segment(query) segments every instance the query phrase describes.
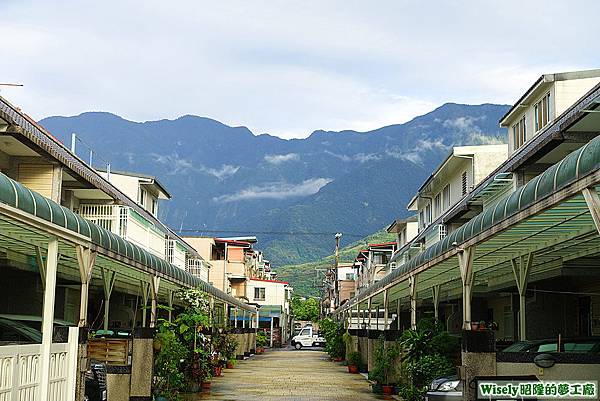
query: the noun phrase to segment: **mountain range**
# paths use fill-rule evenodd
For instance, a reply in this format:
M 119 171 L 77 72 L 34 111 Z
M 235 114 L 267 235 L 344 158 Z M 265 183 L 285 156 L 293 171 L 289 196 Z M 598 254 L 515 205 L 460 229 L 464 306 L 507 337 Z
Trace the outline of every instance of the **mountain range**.
M 285 140 L 269 134 L 254 135 L 247 127 L 231 127 L 209 118 L 188 115 L 172 120 L 134 122 L 106 112 L 88 112 L 69 117 L 55 116 L 39 121 L 58 139 L 68 144 L 73 132 L 103 159 L 110 161 L 112 169 L 155 175 L 173 195 L 173 199 L 162 203 L 159 217 L 176 230 L 192 235 L 231 236 L 258 234 L 259 246 L 276 267 L 321 259 L 332 252 L 334 243 L 333 232 L 343 232 L 342 244 L 347 245 L 380 229 L 395 219 L 407 215 L 406 205 L 421 184 L 455 145 L 500 143 L 506 141 L 506 131 L 499 128 L 498 121 L 509 106 L 492 104 L 470 105 L 447 103 L 432 111 L 403 124 L 391 125 L 367 132 L 345 131 L 315 131 L 306 138 Z

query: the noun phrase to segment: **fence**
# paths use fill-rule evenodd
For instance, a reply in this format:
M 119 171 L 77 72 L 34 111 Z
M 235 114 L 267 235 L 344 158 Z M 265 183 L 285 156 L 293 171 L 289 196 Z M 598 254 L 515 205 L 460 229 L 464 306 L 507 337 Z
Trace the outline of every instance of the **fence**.
M 109 365 L 128 365 L 129 345 L 129 341 L 126 339 L 103 339 L 91 339 L 88 343 L 88 358 L 93 361 L 103 362 Z
M 40 384 L 42 367 L 41 344 L 32 344 L 30 345 L 16 345 L 0 346 L 0 401 L 40 401 Z M 48 401 L 75 401 L 75 385 L 77 366 L 77 357 L 78 345 L 77 328 L 69 328 L 69 341 L 65 343 L 52 343 L 50 353 L 50 360 L 48 365 L 49 375 Z

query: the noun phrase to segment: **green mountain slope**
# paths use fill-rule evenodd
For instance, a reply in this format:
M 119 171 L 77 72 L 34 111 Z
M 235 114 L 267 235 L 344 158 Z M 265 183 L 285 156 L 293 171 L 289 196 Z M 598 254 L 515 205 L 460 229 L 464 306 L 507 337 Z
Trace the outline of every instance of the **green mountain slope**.
M 323 276 L 322 270 L 330 268 L 334 265 L 335 259 L 332 250 L 332 254 L 317 261 L 300 264 L 296 264 L 283 266 L 277 268 L 278 278 L 285 281 L 289 281 L 294 289 L 294 294 L 306 297 L 320 295 L 320 287 Z M 365 248 L 369 244 L 386 242 L 395 240 L 395 235 L 386 233 L 385 228 L 366 237 L 352 243 L 344 247 L 340 251 L 340 263 L 348 262 L 352 262 L 360 250 Z M 333 237 L 326 240 L 334 243 Z

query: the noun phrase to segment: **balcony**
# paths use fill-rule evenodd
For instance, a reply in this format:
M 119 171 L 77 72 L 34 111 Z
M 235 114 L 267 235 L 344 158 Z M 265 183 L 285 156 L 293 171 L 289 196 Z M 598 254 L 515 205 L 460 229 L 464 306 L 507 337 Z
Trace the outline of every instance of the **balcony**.
M 166 260 L 166 252 L 165 233 L 156 227 L 133 209 L 127 206 L 117 205 L 85 204 L 80 204 L 79 208 L 76 212 L 87 219 L 139 246 L 159 257 Z M 181 267 L 185 267 L 185 258 Z

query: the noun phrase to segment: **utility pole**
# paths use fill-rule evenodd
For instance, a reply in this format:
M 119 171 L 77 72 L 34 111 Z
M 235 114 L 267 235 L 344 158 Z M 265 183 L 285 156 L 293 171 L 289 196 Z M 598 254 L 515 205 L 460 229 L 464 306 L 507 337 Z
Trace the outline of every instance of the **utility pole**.
M 335 236 L 336 245 L 335 248 L 335 266 L 333 278 L 334 278 L 334 296 L 332 301 L 333 303 L 334 311 L 339 305 L 339 293 L 338 282 L 339 276 L 338 278 L 339 258 L 339 252 L 340 240 L 342 236 L 342 233 L 336 233 Z

